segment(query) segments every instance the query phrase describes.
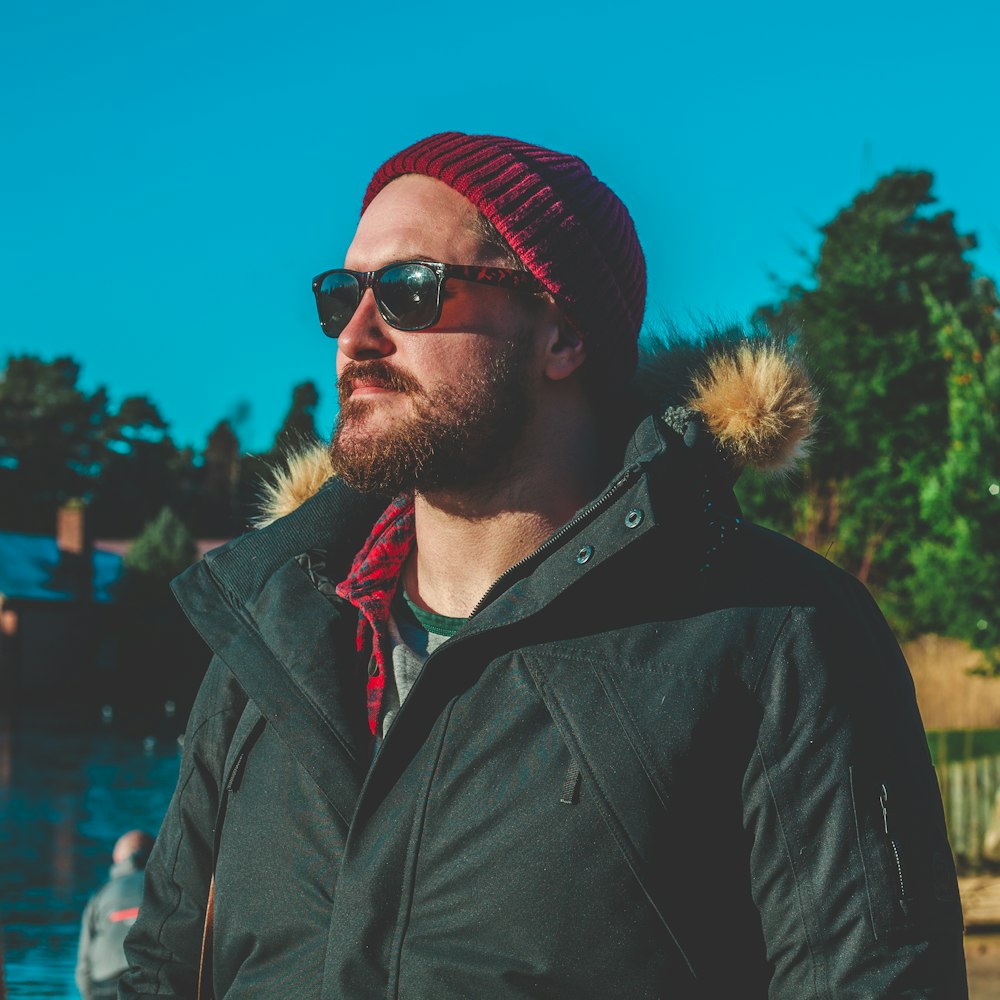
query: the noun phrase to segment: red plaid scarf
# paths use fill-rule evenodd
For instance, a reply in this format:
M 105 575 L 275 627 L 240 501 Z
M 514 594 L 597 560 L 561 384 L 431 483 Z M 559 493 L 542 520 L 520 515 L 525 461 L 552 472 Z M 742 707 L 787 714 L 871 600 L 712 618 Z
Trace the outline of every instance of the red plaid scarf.
M 395 594 L 402 566 L 411 549 L 415 534 L 413 497 L 403 493 L 393 501 L 376 523 L 364 545 L 355 558 L 348 577 L 336 587 L 337 594 L 351 603 L 360 611 L 357 635 L 357 650 L 363 650 L 370 635 L 375 670 L 370 670 L 367 685 L 367 704 L 369 724 L 372 735 L 376 733 L 385 682 L 385 673 L 391 661 L 391 643 L 388 624 L 391 604 Z

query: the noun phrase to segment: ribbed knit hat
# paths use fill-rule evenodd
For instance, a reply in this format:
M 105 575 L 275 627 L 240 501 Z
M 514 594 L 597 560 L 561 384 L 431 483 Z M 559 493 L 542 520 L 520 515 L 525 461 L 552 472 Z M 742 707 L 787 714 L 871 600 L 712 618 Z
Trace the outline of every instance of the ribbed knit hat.
M 361 213 L 390 181 L 407 174 L 422 174 L 442 181 L 469 200 L 495 227 L 525 266 L 546 288 L 587 345 L 589 364 L 599 366 L 608 387 L 621 387 L 633 373 L 637 359 L 637 342 L 645 305 L 646 275 L 644 256 L 631 218 L 623 202 L 595 176 L 581 159 L 508 138 L 448 132 L 425 138 L 390 158 L 376 172 L 367 189 Z

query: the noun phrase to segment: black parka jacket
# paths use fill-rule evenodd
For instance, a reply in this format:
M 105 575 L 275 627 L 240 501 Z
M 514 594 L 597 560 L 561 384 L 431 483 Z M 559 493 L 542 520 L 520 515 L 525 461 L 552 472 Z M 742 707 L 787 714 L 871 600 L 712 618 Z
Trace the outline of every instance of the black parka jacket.
M 857 998 L 966 996 L 960 906 L 939 796 L 907 668 L 876 606 L 856 580 L 791 541 L 740 520 L 729 488 L 680 436 L 654 417 L 636 431 L 622 472 L 601 497 L 497 583 L 469 622 L 431 656 L 371 766 L 364 705 L 365 657 L 355 650 L 357 612 L 332 594 L 382 508 L 332 480 L 295 512 L 215 552 L 181 578 L 175 589 L 189 617 L 216 653 L 189 723 L 178 787 L 150 860 L 142 914 L 129 939 L 124 997 L 194 997 L 209 879 L 215 871 L 214 997 L 287 997 L 332 1000 L 451 998 Z

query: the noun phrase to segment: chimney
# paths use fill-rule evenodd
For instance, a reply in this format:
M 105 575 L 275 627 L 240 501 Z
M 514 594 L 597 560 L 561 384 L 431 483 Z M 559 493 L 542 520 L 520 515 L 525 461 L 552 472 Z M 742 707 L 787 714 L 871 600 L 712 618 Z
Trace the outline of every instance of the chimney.
M 93 561 L 92 540 L 88 535 L 86 521 L 86 504 L 82 499 L 69 499 L 57 512 L 56 539 L 59 558 L 53 581 L 58 588 L 76 595 L 77 600 L 88 602 L 93 599 Z
M 86 549 L 85 526 L 85 505 L 83 501 L 78 499 L 71 499 L 58 509 L 57 514 L 56 539 L 58 549 L 62 554 L 83 556 Z

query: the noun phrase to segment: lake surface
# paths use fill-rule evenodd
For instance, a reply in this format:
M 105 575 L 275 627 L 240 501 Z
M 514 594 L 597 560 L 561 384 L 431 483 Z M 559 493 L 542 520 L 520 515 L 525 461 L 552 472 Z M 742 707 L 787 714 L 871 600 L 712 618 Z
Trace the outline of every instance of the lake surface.
M 165 719 L 155 734 L 130 732 L 118 724 L 34 714 L 11 719 L 0 716 L 0 928 L 4 949 L 3 969 L 9 998 L 78 998 L 74 977 L 80 916 L 89 897 L 106 880 L 112 846 L 120 834 L 135 827 L 157 832 L 177 778 L 180 755 L 177 739 L 178 725 Z

